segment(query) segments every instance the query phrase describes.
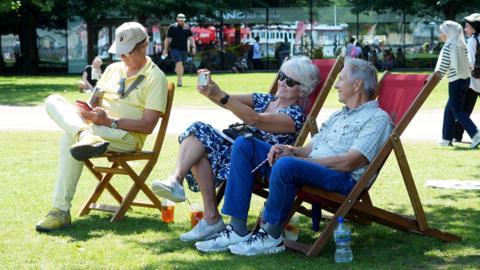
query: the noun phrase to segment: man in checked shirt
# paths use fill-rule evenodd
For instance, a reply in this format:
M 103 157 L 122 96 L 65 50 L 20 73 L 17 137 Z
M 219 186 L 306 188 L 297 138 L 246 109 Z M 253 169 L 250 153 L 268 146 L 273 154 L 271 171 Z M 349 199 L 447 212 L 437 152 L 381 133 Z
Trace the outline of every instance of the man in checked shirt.
M 303 147 L 295 147 L 287 145 L 270 146 L 258 140 L 254 140 L 255 146 L 250 139 L 239 138 L 235 141 L 231 157 L 231 171 L 227 183 L 222 213 L 231 216 L 231 221 L 222 232 L 208 240 L 196 243 L 196 248 L 203 252 L 210 252 L 226 250 L 238 255 L 255 255 L 265 253 L 277 253 L 285 250 L 281 226 L 287 217 L 292 205 L 298 188 L 307 184 L 346 195 L 353 188 L 377 153 L 386 141 L 392 129 L 391 119 L 386 112 L 379 108 L 377 101 L 372 100 L 377 84 L 377 71 L 371 63 L 358 59 L 349 59 L 342 70 L 335 85 L 338 92 L 339 101 L 345 105 L 342 109 L 334 113 L 321 127 L 319 133 L 314 136 L 309 144 Z M 267 157 L 269 162 L 257 170 L 269 178 L 269 196 L 263 212 L 263 223 L 258 231 L 252 234 L 247 232 L 247 220 L 254 180 L 254 175 L 250 172 Z

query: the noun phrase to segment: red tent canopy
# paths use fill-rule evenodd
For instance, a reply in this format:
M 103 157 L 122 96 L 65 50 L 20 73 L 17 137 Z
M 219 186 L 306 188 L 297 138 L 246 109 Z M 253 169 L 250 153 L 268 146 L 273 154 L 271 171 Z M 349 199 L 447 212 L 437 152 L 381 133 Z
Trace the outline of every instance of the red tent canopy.
M 194 41 L 198 44 L 206 44 L 215 43 L 216 41 L 216 34 L 215 36 L 216 31 L 214 27 L 210 27 L 206 28 L 202 27 L 192 27 L 191 30 L 193 34 Z

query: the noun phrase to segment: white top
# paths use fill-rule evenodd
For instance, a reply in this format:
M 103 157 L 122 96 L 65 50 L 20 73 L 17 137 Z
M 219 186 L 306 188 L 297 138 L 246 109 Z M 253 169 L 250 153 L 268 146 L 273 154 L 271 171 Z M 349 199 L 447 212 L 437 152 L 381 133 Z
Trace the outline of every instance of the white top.
M 468 79 L 470 76 L 470 65 L 468 61 L 468 57 L 467 48 L 459 42 L 456 42 L 452 40 L 447 40 L 442 49 L 438 58 L 435 70 L 441 73 L 442 77 L 447 75 L 449 82 L 453 82 L 459 79 Z
M 475 61 L 475 55 L 477 43 L 473 35 L 467 40 L 468 59 L 470 68 L 470 70 L 473 70 L 474 65 Z M 470 83 L 469 87 L 476 92 L 480 93 L 480 79 L 476 79 L 472 77 L 470 77 Z

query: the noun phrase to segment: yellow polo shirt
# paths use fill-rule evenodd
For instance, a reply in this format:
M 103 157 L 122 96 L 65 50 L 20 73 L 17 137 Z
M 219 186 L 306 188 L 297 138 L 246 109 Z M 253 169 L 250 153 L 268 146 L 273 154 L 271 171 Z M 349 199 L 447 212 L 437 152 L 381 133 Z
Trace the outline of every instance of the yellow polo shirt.
M 139 85 L 125 97 L 123 98 L 117 93 L 120 88 L 120 80 L 126 78 L 126 67 L 123 62 L 117 62 L 109 65 L 100 79 L 97 83 L 97 85 L 103 93 L 103 97 L 101 103 L 101 107 L 107 111 L 109 116 L 116 118 L 139 120 L 143 118 L 143 113 L 145 109 L 156 110 L 154 111 L 165 112 L 167 99 L 167 81 L 164 73 L 153 63 L 151 59 L 147 55 L 147 63 L 137 74 L 125 80 L 125 92 L 129 89 L 130 85 L 135 82 L 139 75 L 146 76 Z M 138 139 L 137 149 L 141 149 L 145 141 L 147 135 L 142 133 L 132 132 L 128 132 Z

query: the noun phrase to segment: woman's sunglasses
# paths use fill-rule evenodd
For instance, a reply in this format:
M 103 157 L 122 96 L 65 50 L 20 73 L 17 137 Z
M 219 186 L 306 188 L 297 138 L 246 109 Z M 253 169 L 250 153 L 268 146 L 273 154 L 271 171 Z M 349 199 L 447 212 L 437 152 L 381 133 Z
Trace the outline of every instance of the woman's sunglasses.
M 301 85 L 301 83 L 289 77 L 281 71 L 279 73 L 278 80 L 282 81 L 285 80 L 286 80 L 286 82 L 287 86 L 292 87 L 296 85 Z

